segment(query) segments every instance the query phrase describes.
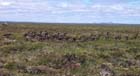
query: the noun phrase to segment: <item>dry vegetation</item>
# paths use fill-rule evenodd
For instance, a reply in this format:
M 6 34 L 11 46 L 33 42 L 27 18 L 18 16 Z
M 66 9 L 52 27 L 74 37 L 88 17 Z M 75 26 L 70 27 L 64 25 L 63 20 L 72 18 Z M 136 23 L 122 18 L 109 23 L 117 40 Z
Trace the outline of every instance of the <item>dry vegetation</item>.
M 97 25 L 92 26 L 87 24 L 87 26 L 82 26 L 79 24 L 43 24 L 21 23 L 10 23 L 8 24 L 0 24 L 0 76 L 140 76 L 140 26 L 104 26 L 95 26 Z

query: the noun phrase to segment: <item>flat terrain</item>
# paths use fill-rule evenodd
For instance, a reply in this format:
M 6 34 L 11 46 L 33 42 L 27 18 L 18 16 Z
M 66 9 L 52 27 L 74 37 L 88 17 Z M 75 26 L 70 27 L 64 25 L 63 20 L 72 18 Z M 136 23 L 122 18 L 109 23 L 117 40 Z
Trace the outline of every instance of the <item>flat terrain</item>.
M 1 23 L 0 26 L 0 76 L 105 76 L 100 74 L 103 74 L 108 73 L 108 75 L 106 76 L 140 76 L 140 26 L 136 25 L 129 26 L 120 24 L 119 25 L 115 24 L 114 25 L 102 26 L 108 24 L 80 24 L 52 24 L 18 23 L 11 23 L 5 24 Z

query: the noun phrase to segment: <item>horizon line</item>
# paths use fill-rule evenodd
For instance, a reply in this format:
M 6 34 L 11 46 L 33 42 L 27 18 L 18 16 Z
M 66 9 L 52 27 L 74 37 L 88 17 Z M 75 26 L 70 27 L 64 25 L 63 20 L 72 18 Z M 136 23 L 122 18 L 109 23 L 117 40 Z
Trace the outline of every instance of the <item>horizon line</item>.
M 85 23 L 81 22 L 72 22 L 74 23 L 70 22 L 44 22 L 38 21 L 40 22 L 34 21 L 0 21 L 0 23 L 6 23 L 4 22 L 9 23 L 35 23 L 39 24 L 37 23 L 48 24 L 107 24 L 111 25 L 111 24 L 124 25 L 140 25 L 140 23 L 122 23 L 108 22 L 92 22 L 94 23 L 89 22 Z

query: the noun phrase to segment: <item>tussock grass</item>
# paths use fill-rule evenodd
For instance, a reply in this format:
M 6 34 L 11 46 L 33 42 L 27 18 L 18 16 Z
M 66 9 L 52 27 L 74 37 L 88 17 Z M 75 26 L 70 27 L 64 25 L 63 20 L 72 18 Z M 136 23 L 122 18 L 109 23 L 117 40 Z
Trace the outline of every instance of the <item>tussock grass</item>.
M 24 37 L 23 38 L 24 33 L 31 31 L 42 31 L 42 30 L 50 32 L 48 33 L 62 32 L 66 32 L 74 36 L 76 35 L 76 36 L 80 34 L 86 35 L 90 33 L 95 33 L 96 31 L 104 33 L 104 32 L 125 33 L 133 35 L 134 33 L 139 32 L 140 32 L 140 27 L 138 26 L 91 26 L 69 25 L 69 26 L 62 24 L 24 24 L 12 23 L 7 26 L 0 26 L 0 64 L 1 62 L 3 64 L 3 68 L 7 69 L 7 73 L 11 72 L 15 76 L 100 76 L 99 71 L 100 73 L 100 65 L 104 63 L 109 64 L 110 64 L 109 67 L 115 72 L 117 76 L 139 76 L 140 74 L 140 65 L 136 62 L 140 61 L 140 38 L 135 40 L 112 40 L 114 39 L 106 40 L 102 39 L 94 41 L 78 42 L 56 41 L 45 41 L 43 42 L 37 41 L 31 42 L 33 41 L 26 41 Z M 31 66 L 39 66 L 41 65 L 45 65 L 51 67 L 55 69 L 59 69 L 61 71 L 54 73 L 37 73 L 39 74 L 33 73 L 25 72 L 26 68 L 27 68 Z M 79 68 L 74 68 L 74 69 L 66 67 L 66 63 L 68 63 L 67 59 L 70 58 L 71 55 L 73 55 L 75 59 L 69 61 L 70 64 L 73 61 L 77 63 L 81 63 Z M 13 33 L 13 39 L 17 40 L 16 41 L 11 43 L 6 44 L 4 43 L 4 39 L 2 35 L 8 33 Z

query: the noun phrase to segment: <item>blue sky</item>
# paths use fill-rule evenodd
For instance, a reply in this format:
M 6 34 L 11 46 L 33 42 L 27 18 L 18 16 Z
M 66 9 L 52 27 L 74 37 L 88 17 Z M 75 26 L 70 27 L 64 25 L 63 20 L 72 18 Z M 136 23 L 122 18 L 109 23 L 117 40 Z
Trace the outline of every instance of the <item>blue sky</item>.
M 0 21 L 11 21 L 38 22 L 48 22 L 73 23 L 114 23 L 133 23 L 140 24 L 140 0 L 0 0 Z

